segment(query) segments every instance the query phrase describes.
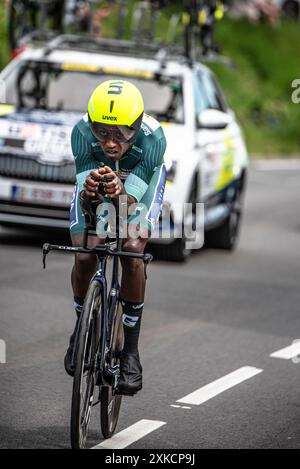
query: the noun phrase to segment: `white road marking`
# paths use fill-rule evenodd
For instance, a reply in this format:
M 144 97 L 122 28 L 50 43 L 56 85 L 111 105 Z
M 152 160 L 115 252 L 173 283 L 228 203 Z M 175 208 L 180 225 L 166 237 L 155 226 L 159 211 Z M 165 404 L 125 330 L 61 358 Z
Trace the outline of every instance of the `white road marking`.
M 153 420 L 148 420 L 144 419 L 137 422 L 129 427 L 114 435 L 109 439 L 107 439 L 92 448 L 93 449 L 123 449 L 157 429 L 166 424 L 166 422 L 159 421 Z
M 183 406 L 177 405 L 171 404 L 173 405 L 169 405 L 174 408 L 191 409 L 191 407 L 187 406 Z
M 286 347 L 271 354 L 270 353 L 270 357 L 285 359 L 287 360 L 292 359 L 296 357 L 300 354 L 300 341 L 296 341 L 298 342 L 295 342 L 291 345 Z
M 177 402 L 185 403 L 186 404 L 199 405 L 203 403 L 232 387 L 260 373 L 264 370 L 256 368 L 255 367 L 245 366 L 217 380 L 202 387 L 190 394 L 176 401 Z
M 253 161 L 252 164 L 255 169 L 261 171 L 275 171 L 288 170 L 286 171 L 300 170 L 300 159 L 273 159 L 271 160 L 261 160 Z

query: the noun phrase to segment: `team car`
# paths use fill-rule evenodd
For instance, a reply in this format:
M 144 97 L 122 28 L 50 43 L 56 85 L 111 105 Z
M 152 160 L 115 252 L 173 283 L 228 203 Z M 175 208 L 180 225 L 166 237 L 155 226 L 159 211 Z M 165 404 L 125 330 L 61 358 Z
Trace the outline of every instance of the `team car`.
M 131 81 L 141 90 L 145 103 L 146 113 L 160 122 L 167 138 L 167 149 L 165 155 L 167 174 L 164 202 L 159 228 L 151 240 L 161 246 L 161 255 L 166 259 L 184 261 L 194 247 L 201 247 L 204 240 L 206 245 L 230 250 L 235 247 L 242 214 L 248 159 L 242 131 L 213 74 L 208 67 L 198 62 L 168 54 L 159 49 L 132 48 L 128 41 L 90 40 L 63 35 L 45 45 L 31 46 L 18 55 L 0 74 L 0 215 L 0 224 L 38 228 L 68 229 L 69 223 L 69 210 L 75 179 L 75 166 L 70 143 L 71 130 L 86 112 L 87 102 L 92 91 L 102 81 L 117 77 Z M 187 223 L 190 227 L 191 236 L 183 228 Z M 198 243 L 187 242 L 194 236 L 198 239 Z M 151 132 L 151 117 L 149 117 L 147 131 Z M 185 204 L 189 204 L 192 210 L 185 210 Z M 206 238 L 201 240 L 201 234 L 204 230 Z

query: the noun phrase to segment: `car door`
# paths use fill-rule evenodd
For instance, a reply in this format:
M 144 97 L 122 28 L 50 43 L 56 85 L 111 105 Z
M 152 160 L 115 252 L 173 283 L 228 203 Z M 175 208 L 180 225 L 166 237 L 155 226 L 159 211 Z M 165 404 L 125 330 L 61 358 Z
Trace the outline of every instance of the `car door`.
M 194 83 L 195 115 L 197 129 L 196 134 L 197 144 L 201 154 L 201 199 L 203 200 L 218 191 L 222 190 L 233 178 L 235 155 L 234 140 L 234 136 L 238 131 L 233 114 L 229 109 L 225 99 L 215 79 L 208 69 L 201 67 L 194 69 Z M 222 129 L 212 128 L 200 128 L 198 120 L 198 116 L 204 111 L 210 109 L 216 110 L 228 114 L 229 118 L 229 123 L 226 128 Z

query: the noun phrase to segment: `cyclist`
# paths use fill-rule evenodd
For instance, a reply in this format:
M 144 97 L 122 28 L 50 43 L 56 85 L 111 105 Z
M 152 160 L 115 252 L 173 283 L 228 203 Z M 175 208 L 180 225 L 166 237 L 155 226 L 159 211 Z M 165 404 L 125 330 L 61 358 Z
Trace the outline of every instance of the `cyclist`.
M 73 129 L 71 139 L 72 149 L 76 165 L 77 179 L 70 211 L 70 229 L 73 246 L 82 246 L 85 220 L 80 203 L 81 197 L 85 212 L 88 211 L 93 218 L 93 205 L 99 203 L 97 192 L 100 177 L 105 180 L 105 193 L 111 198 L 117 200 L 121 196 L 125 197 L 129 207 L 136 208 L 128 218 L 128 233 L 123 242 L 123 250 L 142 254 L 158 219 L 163 199 L 166 174 L 163 156 L 166 148 L 166 141 L 163 130 L 157 121 L 144 113 L 144 105 L 142 95 L 135 85 L 127 81 L 117 79 L 106 81 L 98 86 L 91 95 L 88 105 L 88 112 Z M 124 346 L 121 356 L 118 392 L 122 394 L 133 395 L 142 388 L 142 369 L 139 357 L 138 344 L 142 312 L 144 304 L 145 278 L 143 262 L 136 259 L 122 258 L 121 303 L 123 310 Z M 65 358 L 65 368 L 68 374 L 73 375 L 74 371 L 71 365 L 75 337 L 84 300 L 90 280 L 96 269 L 96 256 L 76 253 L 71 279 L 74 296 L 74 303 L 77 319 Z M 89 239 L 89 247 L 99 243 L 99 238 Z M 129 228 L 139 228 L 138 237 Z

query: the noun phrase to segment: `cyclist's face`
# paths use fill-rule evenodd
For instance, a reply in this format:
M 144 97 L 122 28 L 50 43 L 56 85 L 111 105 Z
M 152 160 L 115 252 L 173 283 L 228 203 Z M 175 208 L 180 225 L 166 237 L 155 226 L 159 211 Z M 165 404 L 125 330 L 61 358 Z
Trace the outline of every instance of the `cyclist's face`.
M 113 161 L 119 160 L 126 152 L 130 147 L 130 143 L 120 143 L 111 138 L 109 138 L 103 142 L 100 142 L 103 151 L 107 157 Z
M 125 126 L 117 126 L 99 125 L 90 127 L 94 135 L 98 140 L 103 150 L 107 157 L 114 161 L 120 159 L 127 150 L 129 149 L 131 140 L 134 134 L 133 130 Z

